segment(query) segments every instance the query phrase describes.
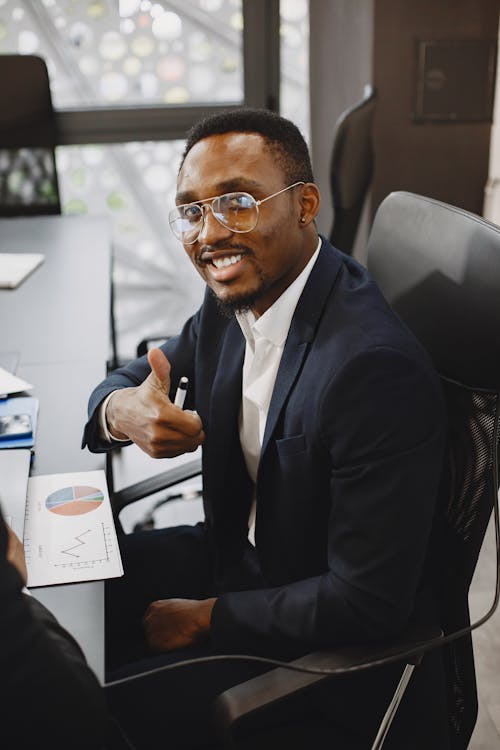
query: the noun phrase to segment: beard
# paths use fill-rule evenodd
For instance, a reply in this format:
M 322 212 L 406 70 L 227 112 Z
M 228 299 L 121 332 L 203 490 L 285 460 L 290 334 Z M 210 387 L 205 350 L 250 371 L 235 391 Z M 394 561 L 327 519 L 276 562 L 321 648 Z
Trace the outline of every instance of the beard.
M 210 292 L 215 299 L 219 310 L 221 314 L 228 318 L 232 318 L 237 313 L 245 313 L 252 309 L 256 303 L 266 294 L 272 284 L 260 273 L 259 278 L 260 283 L 257 288 L 241 294 L 230 296 L 223 299 L 218 297 L 211 287 L 209 287 Z
M 214 290 L 208 284 L 210 292 L 215 299 L 219 310 L 224 317 L 233 318 L 236 313 L 243 313 L 252 309 L 255 304 L 267 293 L 272 284 L 263 270 L 257 267 L 255 269 L 257 277 L 254 288 L 231 295 L 230 291 L 224 298 L 220 298 Z M 194 262 L 205 281 L 207 283 L 206 275 L 203 272 L 205 264 L 203 260 L 203 254 L 207 251 L 214 251 L 219 249 L 223 249 L 227 251 L 232 250 L 236 254 L 241 253 L 251 259 L 254 255 L 253 250 L 244 243 L 235 241 L 229 244 L 225 241 L 208 246 L 203 246 L 200 250 Z

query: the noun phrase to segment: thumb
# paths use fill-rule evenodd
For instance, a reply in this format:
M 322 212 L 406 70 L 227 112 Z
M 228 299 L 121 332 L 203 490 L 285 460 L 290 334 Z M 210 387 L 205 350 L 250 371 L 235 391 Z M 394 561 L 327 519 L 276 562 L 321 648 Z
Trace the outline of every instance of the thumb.
M 148 378 L 154 387 L 163 392 L 168 398 L 170 389 L 170 374 L 171 366 L 165 354 L 159 348 L 154 348 L 149 351 L 147 357 L 152 371 Z

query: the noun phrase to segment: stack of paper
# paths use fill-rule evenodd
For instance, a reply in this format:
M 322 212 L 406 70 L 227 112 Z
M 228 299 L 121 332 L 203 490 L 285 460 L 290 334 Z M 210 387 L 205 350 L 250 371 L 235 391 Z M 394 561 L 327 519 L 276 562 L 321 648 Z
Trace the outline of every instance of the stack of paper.
M 10 373 L 15 373 L 17 369 L 19 363 L 20 357 L 20 352 L 16 351 L 0 351 L 0 369 L 2 368 Z

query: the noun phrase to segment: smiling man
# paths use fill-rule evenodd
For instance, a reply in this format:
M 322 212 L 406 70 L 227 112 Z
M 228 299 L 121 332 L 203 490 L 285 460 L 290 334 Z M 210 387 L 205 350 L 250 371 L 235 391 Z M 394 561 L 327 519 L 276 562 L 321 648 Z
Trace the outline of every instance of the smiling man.
M 107 586 L 108 666 L 113 675 L 125 674 L 200 654 L 236 652 L 291 657 L 311 650 L 392 637 L 415 616 L 433 616 L 437 583 L 429 579 L 426 563 L 433 553 L 432 528 L 436 516 L 445 442 L 443 407 L 439 385 L 425 353 L 388 307 L 365 269 L 318 236 L 315 223 L 320 203 L 305 142 L 294 124 L 268 111 L 239 110 L 202 120 L 189 134 L 179 173 L 177 199 L 169 217 L 170 226 L 208 287 L 204 303 L 175 339 L 108 377 L 92 394 L 84 442 L 94 451 L 110 450 L 117 441 L 133 441 L 153 457 L 171 457 L 203 446 L 203 488 L 205 519 L 202 524 L 131 535 L 121 541 L 126 576 Z M 149 748 L 163 725 L 169 747 L 212 747 L 207 707 L 215 694 L 259 671 L 256 665 L 234 663 L 164 673 L 147 686 L 136 684 L 116 697 L 116 708 L 139 744 Z M 385 705 L 399 678 L 399 666 L 330 682 L 299 701 L 280 730 L 289 748 L 306 746 L 313 726 L 315 741 L 350 748 L 369 748 Z M 447 748 L 440 657 L 436 654 L 420 667 L 389 737 L 387 748 Z M 180 377 L 190 378 L 185 411 L 172 403 Z M 149 738 L 133 725 L 147 714 Z

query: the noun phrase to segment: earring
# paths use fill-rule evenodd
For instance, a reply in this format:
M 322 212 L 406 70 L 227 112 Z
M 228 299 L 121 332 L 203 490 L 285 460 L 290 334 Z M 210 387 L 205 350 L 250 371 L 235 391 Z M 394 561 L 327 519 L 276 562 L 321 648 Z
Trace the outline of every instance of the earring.
M 301 224 L 305 224 L 306 222 L 306 220 L 304 216 L 301 216 L 300 218 L 300 222 Z

